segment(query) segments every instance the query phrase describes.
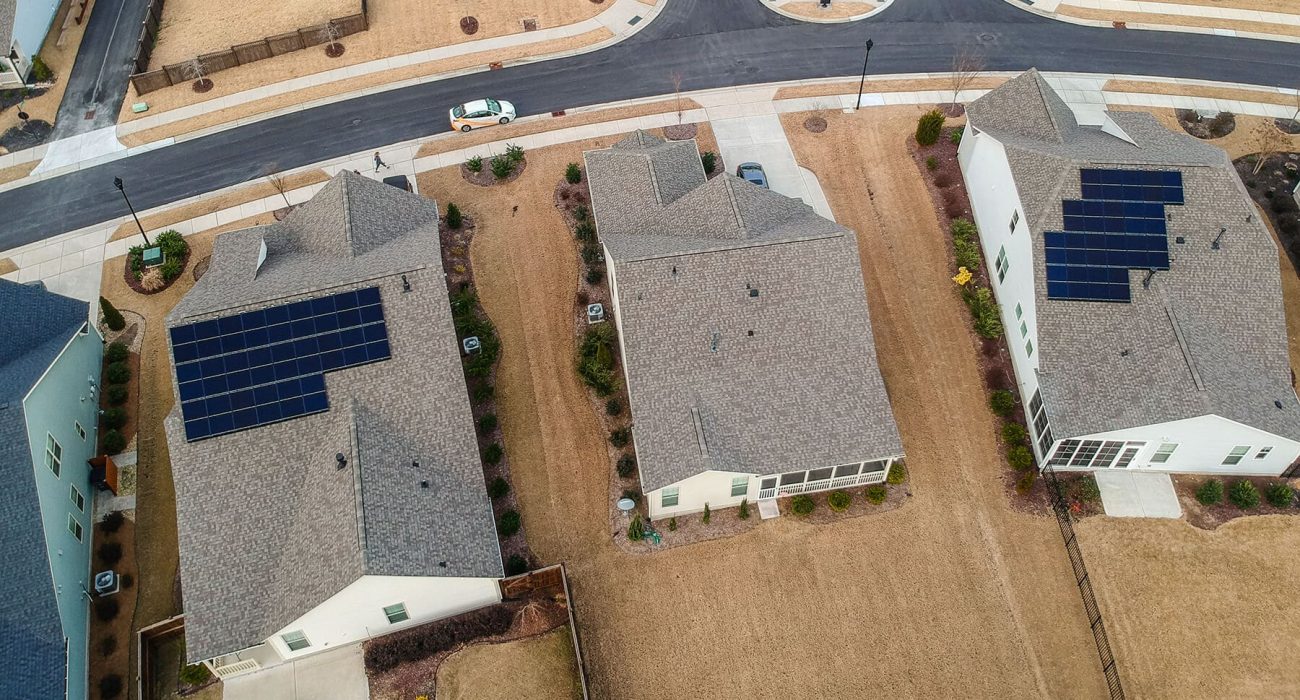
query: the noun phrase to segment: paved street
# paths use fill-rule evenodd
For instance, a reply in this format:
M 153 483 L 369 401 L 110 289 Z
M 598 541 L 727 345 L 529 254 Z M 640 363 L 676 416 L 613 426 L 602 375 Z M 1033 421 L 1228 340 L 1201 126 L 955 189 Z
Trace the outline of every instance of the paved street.
M 907 0 L 861 23 L 826 25 L 803 24 L 770 12 L 755 0 L 670 0 L 652 25 L 621 44 L 596 52 L 383 92 L 286 115 L 0 193 L 0 211 L 23 213 L 20 219 L 6 221 L 0 234 L 0 251 L 127 213 L 111 179 L 119 175 L 132 184 L 133 203 L 141 210 L 253 179 L 269 163 L 281 170 L 423 136 L 445 129 L 445 106 L 490 93 L 511 99 L 523 115 L 672 92 L 672 73 L 681 73 L 685 90 L 807 78 L 856 74 L 860 67 L 862 41 L 873 37 L 872 74 L 949 70 L 954 48 L 974 41 L 985 50 L 990 70 L 1020 70 L 1034 65 L 1043 70 L 1117 72 L 1290 86 L 1300 72 L 1300 52 L 1291 44 L 1202 35 L 1098 29 L 1054 22 L 1022 11 L 1001 0 Z

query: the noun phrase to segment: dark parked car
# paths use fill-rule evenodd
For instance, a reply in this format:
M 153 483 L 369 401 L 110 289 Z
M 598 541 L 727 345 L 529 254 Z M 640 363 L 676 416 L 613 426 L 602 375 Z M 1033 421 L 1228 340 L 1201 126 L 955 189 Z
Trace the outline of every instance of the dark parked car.
M 760 163 L 750 162 L 740 164 L 736 172 L 736 176 L 766 189 L 770 188 L 764 171 Z

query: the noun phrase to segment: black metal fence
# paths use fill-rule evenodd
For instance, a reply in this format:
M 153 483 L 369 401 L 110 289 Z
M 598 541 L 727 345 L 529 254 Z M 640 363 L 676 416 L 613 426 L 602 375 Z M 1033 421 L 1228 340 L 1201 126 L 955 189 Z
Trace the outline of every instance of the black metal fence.
M 1095 597 L 1092 585 L 1073 527 L 1073 519 L 1059 481 L 1051 468 L 1047 466 L 1042 473 L 1051 503 L 1061 532 L 1098 652 L 1111 700 L 1123 700 L 1125 696 L 1121 683 L 1115 658 L 1110 645 L 1100 610 Z

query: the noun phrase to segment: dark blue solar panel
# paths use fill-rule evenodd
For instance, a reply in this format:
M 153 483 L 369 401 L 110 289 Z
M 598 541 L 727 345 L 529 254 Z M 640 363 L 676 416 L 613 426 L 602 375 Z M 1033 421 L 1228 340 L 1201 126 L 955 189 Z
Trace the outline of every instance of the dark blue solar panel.
M 1105 169 L 1080 169 L 1081 199 L 1062 201 L 1063 231 L 1049 231 L 1044 234 L 1048 297 L 1054 299 L 1124 302 L 1130 301 L 1129 269 L 1169 269 L 1165 205 L 1184 203 L 1181 172 Z
M 323 373 L 392 357 L 379 290 L 373 287 L 172 328 L 170 334 L 187 440 L 197 440 L 327 410 L 329 406 Z

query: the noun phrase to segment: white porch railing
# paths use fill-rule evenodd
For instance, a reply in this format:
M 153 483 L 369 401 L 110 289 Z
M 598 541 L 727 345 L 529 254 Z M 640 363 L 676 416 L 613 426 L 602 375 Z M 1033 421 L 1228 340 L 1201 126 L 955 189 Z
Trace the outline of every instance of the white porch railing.
M 213 666 L 212 670 L 214 674 L 223 679 L 255 671 L 260 669 L 260 664 L 254 659 L 247 659 L 227 665 L 219 666 Z
M 862 485 L 882 483 L 886 478 L 887 470 L 880 470 L 847 477 L 835 478 L 782 486 L 778 486 L 768 489 L 760 489 L 759 500 L 763 500 L 780 497 Z

